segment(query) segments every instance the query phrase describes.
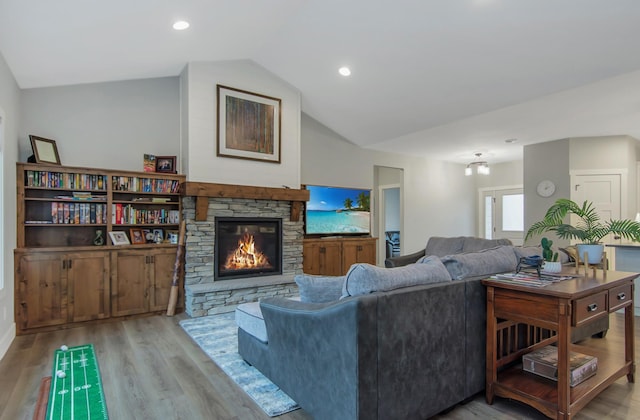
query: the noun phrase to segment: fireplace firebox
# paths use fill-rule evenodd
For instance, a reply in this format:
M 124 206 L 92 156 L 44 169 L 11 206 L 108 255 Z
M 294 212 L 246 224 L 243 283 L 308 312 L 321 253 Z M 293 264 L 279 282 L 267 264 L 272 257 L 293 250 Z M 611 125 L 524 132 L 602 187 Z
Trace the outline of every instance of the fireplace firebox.
M 215 217 L 214 273 L 214 280 L 220 280 L 282 274 L 282 219 L 276 218 Z

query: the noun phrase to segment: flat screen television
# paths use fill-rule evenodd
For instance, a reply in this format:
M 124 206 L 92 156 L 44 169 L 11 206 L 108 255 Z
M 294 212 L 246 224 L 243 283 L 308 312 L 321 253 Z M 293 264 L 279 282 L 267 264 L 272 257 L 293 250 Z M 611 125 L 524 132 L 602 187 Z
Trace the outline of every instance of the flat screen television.
M 341 235 L 357 235 L 362 236 L 371 234 L 371 221 L 370 202 L 371 190 L 363 189 L 309 185 L 304 186 L 310 192 L 310 198 L 305 207 L 305 234 L 318 236 Z

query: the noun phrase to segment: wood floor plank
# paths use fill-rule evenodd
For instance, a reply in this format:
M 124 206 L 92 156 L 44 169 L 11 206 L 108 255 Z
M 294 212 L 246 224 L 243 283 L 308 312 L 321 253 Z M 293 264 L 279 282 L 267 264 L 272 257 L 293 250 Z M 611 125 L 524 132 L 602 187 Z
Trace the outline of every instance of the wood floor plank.
M 101 373 L 109 414 L 112 419 L 220 419 L 265 420 L 270 419 L 190 338 L 178 325 L 179 320 L 185 318 L 184 313 L 174 317 L 158 316 L 103 323 L 89 326 L 16 337 L 0 364 L 0 420 L 32 419 L 41 378 L 51 374 L 54 350 L 64 344 L 71 346 L 93 343 Z M 578 420 L 635 419 L 640 411 L 640 391 L 635 384 L 628 384 L 625 377 L 615 382 L 574 417 Z M 483 395 L 479 394 L 469 402 L 435 417 L 435 419 L 465 420 L 470 419 L 496 419 L 503 420 L 522 419 L 541 420 L 546 418 L 530 407 L 508 399 L 496 398 L 494 405 L 487 405 Z M 623 336 L 624 320 L 622 314 L 612 314 L 610 330 L 605 339 L 589 339 L 589 344 L 610 351 L 619 350 Z M 281 416 L 277 420 L 310 420 L 310 416 L 301 409 Z M 640 348 L 640 322 L 636 321 L 635 348 Z

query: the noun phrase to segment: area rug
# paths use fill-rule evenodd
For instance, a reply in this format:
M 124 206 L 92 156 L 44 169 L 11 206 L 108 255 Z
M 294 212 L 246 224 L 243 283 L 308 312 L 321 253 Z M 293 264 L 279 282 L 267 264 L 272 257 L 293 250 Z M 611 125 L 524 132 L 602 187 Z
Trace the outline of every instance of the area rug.
M 185 331 L 219 367 L 271 417 L 277 416 L 298 409 L 298 404 L 256 369 L 244 361 L 238 353 L 237 342 L 237 328 L 233 312 L 217 315 L 187 319 L 180 321 L 180 325 Z

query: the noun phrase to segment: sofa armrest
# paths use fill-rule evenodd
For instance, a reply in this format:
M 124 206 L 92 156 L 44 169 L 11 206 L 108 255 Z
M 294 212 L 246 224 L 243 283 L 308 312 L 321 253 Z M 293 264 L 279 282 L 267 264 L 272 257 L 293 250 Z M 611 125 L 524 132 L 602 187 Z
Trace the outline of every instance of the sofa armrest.
M 423 250 L 406 255 L 403 255 L 396 257 L 385 258 L 385 267 L 390 268 L 403 266 L 415 263 L 421 257 L 425 256 L 425 250 Z
M 367 295 L 329 303 L 307 303 L 294 301 L 284 298 L 264 298 L 260 303 L 268 334 L 269 362 L 268 372 L 262 372 L 316 418 L 376 418 L 377 394 L 377 295 Z

